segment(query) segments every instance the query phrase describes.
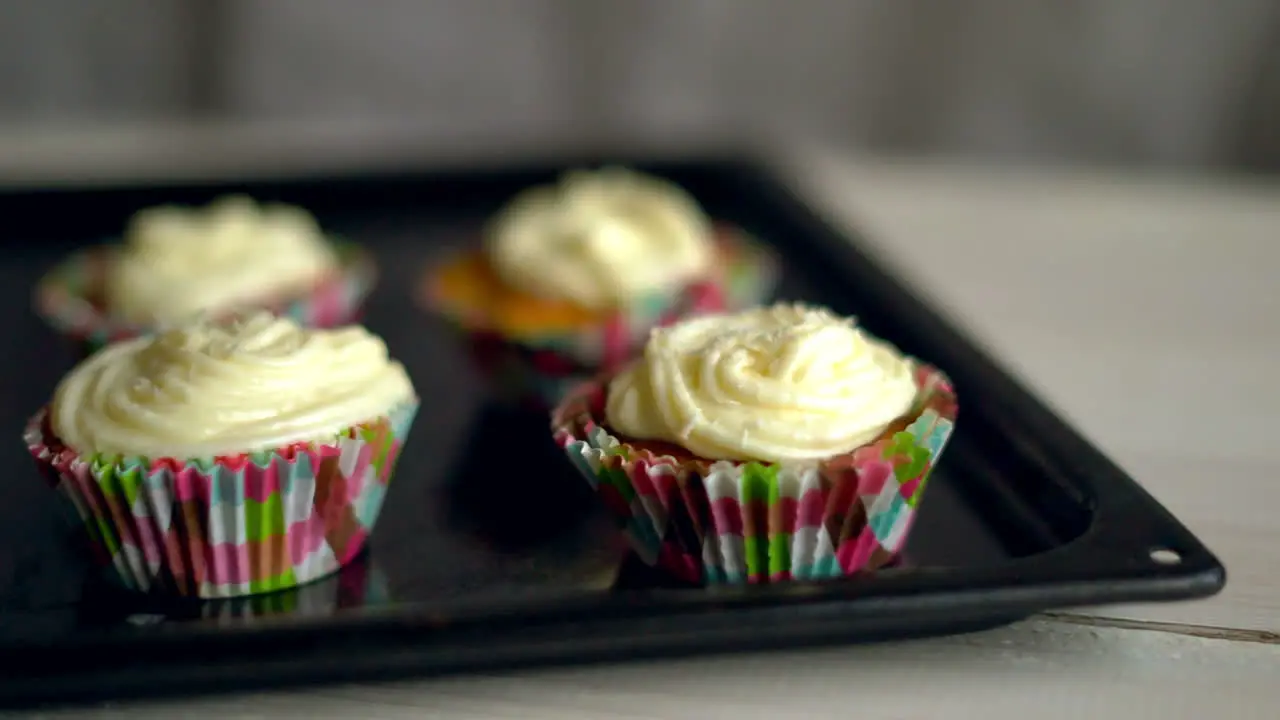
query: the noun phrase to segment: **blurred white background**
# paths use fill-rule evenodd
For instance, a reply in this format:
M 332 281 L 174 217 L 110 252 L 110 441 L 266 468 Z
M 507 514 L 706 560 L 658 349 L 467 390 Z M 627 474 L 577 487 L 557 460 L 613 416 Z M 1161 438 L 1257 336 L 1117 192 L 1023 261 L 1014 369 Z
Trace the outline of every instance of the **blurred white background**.
M 555 136 L 663 137 L 802 136 L 893 153 L 953 154 L 1076 163 L 1267 169 L 1280 165 L 1280 0 L 294 0 L 0 0 L 0 128 L 213 118 L 338 120 L 356 123 L 409 122 L 444 144 Z

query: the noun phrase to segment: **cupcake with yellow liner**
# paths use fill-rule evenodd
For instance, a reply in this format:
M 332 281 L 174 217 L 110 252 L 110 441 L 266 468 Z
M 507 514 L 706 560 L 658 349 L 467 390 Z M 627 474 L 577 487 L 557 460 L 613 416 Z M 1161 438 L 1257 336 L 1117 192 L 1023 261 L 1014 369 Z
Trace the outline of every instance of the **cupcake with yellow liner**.
M 513 396 L 555 403 L 568 385 L 619 365 L 631 356 L 651 330 L 693 313 L 745 307 L 756 304 L 772 291 L 776 266 L 770 254 L 738 228 L 711 221 L 690 195 L 669 181 L 619 168 L 567 173 L 557 184 L 533 187 L 514 197 L 486 228 L 482 247 L 461 253 L 429 269 L 420 296 L 427 308 L 444 316 L 465 333 L 478 364 Z
M 419 403 L 402 364 L 389 359 L 385 343 L 362 328 L 307 329 L 290 320 L 259 311 L 229 318 L 196 320 L 156 334 L 112 344 L 80 363 L 59 383 L 51 403 L 31 418 L 23 437 L 48 481 L 75 506 L 95 555 L 127 589 L 208 598 L 234 597 L 288 588 L 328 575 L 357 556 L 377 518 L 389 479 Z
M 957 407 L 952 388 L 942 372 L 900 354 L 894 347 L 863 332 L 853 321 L 815 307 L 783 304 L 736 313 L 701 316 L 652 332 L 641 358 L 618 372 L 576 388 L 551 415 L 554 437 L 620 523 L 639 558 L 684 580 L 704 584 L 823 579 L 874 570 L 892 560 L 902 549 L 929 476 L 953 428 Z
M 35 292 L 35 308 L 55 329 L 94 350 L 110 342 L 131 338 L 198 313 L 225 314 L 246 307 L 263 308 L 311 327 L 331 327 L 353 321 L 374 283 L 375 269 L 371 256 L 353 244 L 330 240 L 307 211 L 289 205 L 259 204 L 244 196 L 226 196 L 204 207 L 162 206 L 139 211 L 127 225 L 122 243 L 103 245 L 73 254 L 40 280 Z

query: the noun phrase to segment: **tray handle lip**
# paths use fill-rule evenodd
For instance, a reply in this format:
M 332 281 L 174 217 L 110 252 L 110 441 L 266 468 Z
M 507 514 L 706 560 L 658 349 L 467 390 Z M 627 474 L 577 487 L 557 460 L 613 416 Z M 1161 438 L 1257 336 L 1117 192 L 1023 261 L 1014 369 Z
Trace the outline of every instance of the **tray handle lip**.
M 1106 533 L 1090 531 L 1074 542 L 1040 554 L 981 568 L 913 568 L 908 571 L 885 571 L 864 578 L 821 582 L 795 582 L 769 586 L 723 586 L 695 590 L 656 590 L 559 597 L 534 606 L 523 603 L 504 608 L 498 603 L 443 610 L 434 606 L 405 604 L 388 611 L 319 618 L 280 617 L 239 629 L 190 627 L 108 632 L 56 642 L 15 643 L 0 647 L 0 658 L 8 654 L 50 654 L 63 664 L 70 653 L 87 658 L 128 648 L 136 657 L 144 651 L 181 654 L 194 645 L 214 643 L 223 651 L 245 654 L 260 649 L 287 646 L 290 638 L 309 637 L 318 630 L 330 638 L 384 644 L 406 634 L 422 639 L 443 634 L 481 632 L 495 637 L 535 629 L 599 627 L 596 633 L 640 623 L 699 628 L 715 623 L 778 622 L 817 615 L 864 619 L 881 616 L 927 617 L 941 613 L 962 622 L 997 617 L 1024 617 L 1045 610 L 1089 606 L 1102 589 L 1109 604 L 1210 597 L 1225 585 L 1225 569 L 1211 553 L 1189 555 L 1175 567 L 1141 563 L 1128 556 L 1109 554 L 1098 563 L 1097 544 L 1114 541 Z
M 144 636 L 107 636 L 74 643 L 2 649 L 0 657 L 23 658 L 24 665 L 43 681 L 40 668 L 59 667 L 61 680 L 48 679 L 63 688 L 76 677 L 93 676 L 104 668 L 90 659 L 114 652 L 133 672 L 179 673 L 211 663 L 230 667 L 251 657 L 287 674 L 293 683 L 316 681 L 304 668 L 310 663 L 289 649 L 300 637 L 311 649 L 308 655 L 319 660 L 337 657 L 357 647 L 372 657 L 418 651 L 431 655 L 431 648 L 470 647 L 488 638 L 496 643 L 495 651 L 578 637 L 604 639 L 618 653 L 628 649 L 628 637 L 657 635 L 667 638 L 669 646 L 687 648 L 682 653 L 696 652 L 698 638 L 740 636 L 744 623 L 754 627 L 828 628 L 828 632 L 866 639 L 910 635 L 910 627 L 934 628 L 920 633 L 931 634 L 972 625 L 998 625 L 1024 618 L 1046 609 L 1038 598 L 1051 589 L 1054 609 L 1086 605 L 1100 583 L 1106 583 L 1116 602 L 1158 600 L 1168 596 L 1209 595 L 1221 586 L 1221 573 L 1211 568 L 1133 583 L 1120 568 L 1113 578 L 1056 578 L 1053 585 L 1011 591 L 1000 573 L 970 574 L 967 579 L 938 572 L 937 588 L 924 593 L 863 593 L 852 605 L 847 598 L 815 596 L 801 603 L 779 603 L 763 597 L 742 597 L 743 603 L 699 602 L 697 607 L 670 608 L 669 599 L 639 597 L 599 599 L 576 608 L 559 608 L 540 617 L 506 617 L 495 623 L 491 614 L 444 625 L 432 611 L 373 616 L 327 623 L 318 639 L 312 627 L 302 623 L 257 628 L 250 632 L 221 631 L 167 633 L 161 628 Z M 534 648 L 528 648 L 520 666 L 561 664 Z M 10 693 L 24 694 L 20 677 L 0 683 L 0 705 Z M 665 602 L 669 611 L 655 617 L 649 601 Z M 448 666 L 447 658 L 436 657 L 427 664 Z M 992 603 L 989 584 L 998 591 L 1000 602 Z M 82 660 L 68 666 L 68 657 Z

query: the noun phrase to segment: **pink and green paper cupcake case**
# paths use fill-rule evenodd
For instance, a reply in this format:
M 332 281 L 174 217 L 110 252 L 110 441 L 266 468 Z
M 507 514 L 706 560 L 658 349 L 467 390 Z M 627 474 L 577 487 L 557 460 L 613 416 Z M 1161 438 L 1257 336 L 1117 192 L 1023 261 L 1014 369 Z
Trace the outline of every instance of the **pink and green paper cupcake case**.
M 643 345 L 653 328 L 669 325 L 685 317 L 700 313 L 741 310 L 760 303 L 772 294 L 777 275 L 777 264 L 769 251 L 752 238 L 735 229 L 720 229 L 718 238 L 719 264 L 712 279 L 690 284 L 674 296 L 660 292 L 642 297 L 597 326 L 571 333 L 551 332 L 544 335 L 519 339 L 517 343 L 535 352 L 551 353 L 564 359 L 566 365 L 588 370 L 588 378 L 597 372 L 616 367 L 630 359 L 635 349 Z
M 742 231 L 731 228 L 721 229 L 722 249 L 723 276 L 721 280 L 722 310 L 729 312 L 736 312 L 766 303 L 771 300 L 779 278 L 780 264 L 771 249 Z
M 494 397 L 505 405 L 522 407 L 543 413 L 552 407 L 572 389 L 591 374 L 581 372 L 566 360 L 547 351 L 532 354 L 526 349 L 507 342 L 495 336 L 487 336 L 477 333 L 468 337 L 468 347 L 473 364 L 484 376 Z
M 770 298 L 777 278 L 777 262 L 770 251 L 738 230 L 720 230 L 721 263 L 713 279 L 688 285 L 677 295 L 655 294 L 641 298 L 598 325 L 572 332 L 552 332 L 513 340 L 480 328 L 465 308 L 453 308 L 436 301 L 434 309 L 452 321 L 465 336 L 474 361 L 491 381 L 502 400 L 547 409 L 558 404 L 567 389 L 594 376 L 597 372 L 617 367 L 626 362 L 647 339 L 652 328 L 669 325 L 685 317 L 701 313 L 743 310 Z
M 334 575 L 307 585 L 264 594 L 204 601 L 199 604 L 199 617 L 204 620 L 233 625 L 256 618 L 275 616 L 308 617 L 327 617 L 342 609 L 363 607 L 387 602 L 389 595 L 386 575 L 368 560 L 358 560 Z
M 654 455 L 621 442 L 601 424 L 605 382 L 594 381 L 578 388 L 555 412 L 554 437 L 620 525 L 634 551 L 645 562 L 686 581 L 699 584 L 758 583 L 834 578 L 877 569 L 894 560 L 904 547 L 929 476 L 953 429 L 957 406 L 949 382 L 936 368 L 917 366 L 918 399 L 905 423 L 898 424 L 873 443 L 821 464 L 801 465 L 692 461 Z
M 36 311 L 58 332 L 83 345 L 86 352 L 92 352 L 108 344 L 145 334 L 152 329 L 112 315 L 99 304 L 112 251 L 112 246 L 101 246 L 73 254 L 41 279 L 35 290 L 34 303 Z M 373 258 L 367 251 L 351 243 L 335 242 L 341 271 L 317 285 L 306 296 L 262 300 L 260 306 L 308 327 L 333 327 L 356 321 L 363 303 L 375 284 L 376 268 Z
M 378 517 L 392 472 L 418 406 L 417 401 L 399 406 L 379 420 L 351 428 L 329 445 L 296 445 L 275 451 L 235 457 L 183 461 L 120 457 L 83 458 L 61 445 L 49 430 L 47 411 L 41 411 L 30 422 L 24 435 L 29 449 L 48 480 L 74 507 L 83 524 L 95 559 L 129 590 L 205 598 L 236 597 L 291 588 L 331 574 L 358 556 Z

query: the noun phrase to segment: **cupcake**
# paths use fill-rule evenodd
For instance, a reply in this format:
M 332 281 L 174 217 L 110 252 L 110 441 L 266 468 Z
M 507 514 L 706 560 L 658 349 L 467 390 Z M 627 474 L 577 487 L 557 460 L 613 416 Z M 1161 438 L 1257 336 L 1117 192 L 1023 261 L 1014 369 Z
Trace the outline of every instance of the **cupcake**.
M 730 314 L 704 315 L 653 331 L 641 357 L 618 371 L 576 387 L 552 413 L 553 436 L 619 522 L 638 557 L 684 581 L 702 584 L 824 579 L 875 570 L 894 559 L 904 545 L 930 473 L 953 428 L 957 402 L 942 372 L 900 354 L 894 347 L 863 332 L 853 321 L 812 306 L 782 304 Z
M 196 320 L 156 334 L 111 344 L 75 367 L 59 384 L 50 403 L 31 419 L 23 436 L 45 477 L 73 506 L 84 525 L 93 554 L 127 589 L 205 598 L 225 598 L 285 589 L 328 575 L 357 556 L 378 516 L 391 474 L 419 403 L 402 365 L 389 359 L 385 343 L 362 328 L 306 329 L 289 319 L 258 311 L 226 318 Z
M 35 308 L 55 329 L 94 350 L 109 342 L 130 338 L 199 313 L 218 315 L 245 308 L 262 308 L 312 327 L 331 327 L 353 321 L 374 280 L 372 257 L 352 244 L 330 241 L 308 211 L 285 205 L 258 204 L 244 196 L 228 196 L 203 207 L 162 206 L 141 211 L 128 222 L 122 243 L 95 247 L 70 256 L 37 284 Z
M 567 173 L 557 184 L 532 188 L 516 196 L 487 226 L 481 247 L 461 253 L 429 269 L 423 288 L 423 303 L 462 330 L 479 365 L 507 395 L 552 405 L 568 386 L 604 370 L 614 369 L 632 355 L 653 327 L 664 325 L 688 314 L 751 306 L 772 290 L 775 266 L 767 252 L 738 229 L 711 221 L 688 193 L 668 181 L 618 168 Z

